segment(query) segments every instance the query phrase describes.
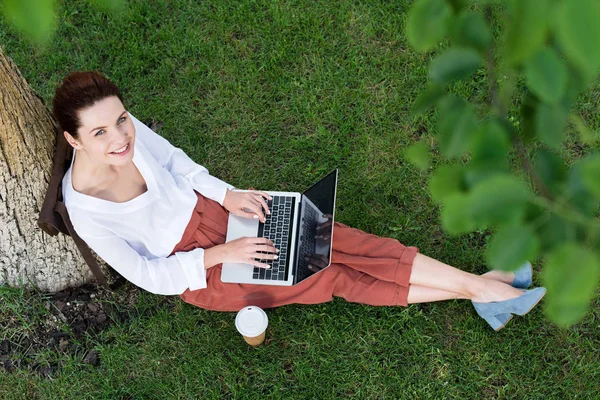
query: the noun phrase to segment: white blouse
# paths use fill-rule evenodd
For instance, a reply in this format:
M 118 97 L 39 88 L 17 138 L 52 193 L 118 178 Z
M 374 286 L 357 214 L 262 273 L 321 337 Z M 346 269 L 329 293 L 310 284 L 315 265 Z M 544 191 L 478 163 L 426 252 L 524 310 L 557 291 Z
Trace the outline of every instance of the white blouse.
M 172 256 L 168 256 L 180 241 L 194 211 L 197 198 L 195 191 L 222 204 L 227 190 L 232 186 L 210 175 L 207 169 L 191 160 L 181 149 L 176 147 L 128 113 L 134 124 L 136 132 L 133 161 L 146 182 L 147 191 L 129 201 L 118 203 L 89 196 L 74 190 L 72 183 L 72 162 L 62 181 L 63 198 L 75 231 L 98 255 L 125 278 L 134 284 L 152 293 L 167 295 L 181 294 L 187 289 L 193 290 L 206 288 L 206 276 L 204 264 L 204 250 L 200 247 L 187 252 L 177 252 Z

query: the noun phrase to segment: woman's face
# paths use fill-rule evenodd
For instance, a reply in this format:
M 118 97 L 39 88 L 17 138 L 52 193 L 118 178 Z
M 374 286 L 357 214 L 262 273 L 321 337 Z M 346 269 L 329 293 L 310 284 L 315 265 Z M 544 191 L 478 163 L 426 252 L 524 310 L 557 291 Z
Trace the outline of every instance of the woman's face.
M 118 97 L 112 96 L 97 102 L 92 106 L 79 112 L 81 126 L 78 132 L 78 138 L 74 139 L 69 133 L 65 131 L 65 136 L 70 144 L 79 152 L 85 152 L 90 160 L 97 164 L 107 164 L 117 166 L 121 166 L 129 163 L 133 156 L 135 137 L 135 127 Z

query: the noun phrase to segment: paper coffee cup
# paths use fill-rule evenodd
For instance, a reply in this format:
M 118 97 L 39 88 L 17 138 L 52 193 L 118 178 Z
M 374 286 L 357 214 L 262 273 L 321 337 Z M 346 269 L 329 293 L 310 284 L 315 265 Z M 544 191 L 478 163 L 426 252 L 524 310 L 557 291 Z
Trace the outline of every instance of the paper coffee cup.
M 247 306 L 239 311 L 236 317 L 235 324 L 238 331 L 244 338 L 247 343 L 253 346 L 258 346 L 265 340 L 266 329 L 268 325 L 268 318 L 266 313 L 260 307 L 254 306 Z

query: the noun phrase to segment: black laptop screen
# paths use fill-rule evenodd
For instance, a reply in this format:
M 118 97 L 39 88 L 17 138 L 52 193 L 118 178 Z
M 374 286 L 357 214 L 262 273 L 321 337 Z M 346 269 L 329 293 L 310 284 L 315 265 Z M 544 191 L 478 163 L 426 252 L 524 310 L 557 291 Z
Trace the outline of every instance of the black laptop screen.
M 336 185 L 337 175 L 337 168 L 303 193 L 323 214 L 329 214 L 333 216 Z
M 335 195 L 337 180 L 338 170 L 336 169 L 311 187 L 303 193 L 304 200 L 308 200 L 313 204 L 305 204 L 308 202 L 303 201 L 302 211 L 301 230 L 302 234 L 299 239 L 298 244 L 298 267 L 296 271 L 295 282 L 299 282 L 320 270 L 320 267 L 325 267 L 330 264 L 334 208 L 335 204 Z M 307 268 L 309 264 L 317 266 L 317 270 Z M 318 209 L 314 209 L 313 205 Z

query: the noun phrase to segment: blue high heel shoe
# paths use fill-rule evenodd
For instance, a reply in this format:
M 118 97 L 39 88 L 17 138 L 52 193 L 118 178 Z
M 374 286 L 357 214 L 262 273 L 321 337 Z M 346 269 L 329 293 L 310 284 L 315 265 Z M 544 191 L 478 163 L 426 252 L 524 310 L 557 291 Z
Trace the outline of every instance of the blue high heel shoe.
M 499 331 L 500 329 L 504 328 L 507 323 L 514 317 L 511 313 L 502 313 L 504 314 L 499 314 L 493 317 L 489 318 L 490 321 L 486 320 L 495 331 Z
M 520 268 L 514 271 L 514 279 L 511 285 L 516 288 L 527 289 L 532 283 L 532 275 L 533 271 L 531 263 L 527 260 Z M 503 328 L 512 318 L 512 314 L 500 314 L 496 316 L 498 320 L 496 324 L 499 328 L 494 330 L 498 331 Z
M 511 286 L 518 288 L 525 289 L 529 287 L 532 283 L 532 274 L 533 272 L 531 262 L 527 261 L 520 267 L 514 272 L 515 276 Z
M 501 330 L 512 317 L 512 314 L 525 315 L 538 304 L 545 294 L 547 289 L 539 287 L 530 290 L 526 290 L 522 295 L 516 298 L 503 301 L 484 303 L 471 301 L 477 313 L 496 331 Z M 509 315 L 508 320 L 504 315 Z

